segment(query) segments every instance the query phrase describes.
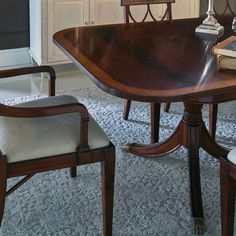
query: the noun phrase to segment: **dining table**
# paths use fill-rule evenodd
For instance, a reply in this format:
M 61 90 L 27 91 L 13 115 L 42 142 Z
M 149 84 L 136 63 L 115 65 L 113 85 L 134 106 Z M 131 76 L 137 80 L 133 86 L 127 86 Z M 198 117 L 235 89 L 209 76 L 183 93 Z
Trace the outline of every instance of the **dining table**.
M 162 157 L 182 146 L 186 148 L 188 152 L 189 183 L 190 202 L 193 225 L 196 234 L 203 234 L 206 229 L 203 210 L 200 177 L 199 151 L 201 147 L 214 158 L 221 159 L 227 159 L 228 150 L 218 144 L 210 135 L 202 118 L 202 112 L 203 104 L 216 104 L 236 99 L 236 72 L 232 70 L 222 70 L 218 68 L 217 57 L 212 51 L 212 47 L 233 34 L 232 28 L 232 17 L 218 18 L 219 23 L 224 26 L 224 32 L 221 36 L 195 33 L 195 28 L 202 23 L 203 18 L 181 19 L 161 22 L 154 22 L 102 25 L 87 27 L 75 27 L 62 30 L 54 34 L 53 38 L 54 42 L 68 57 L 83 72 L 100 88 L 106 92 L 117 97 L 156 104 L 167 102 L 182 102 L 184 107 L 183 116 L 176 129 L 167 139 L 159 143 L 145 144 L 132 143 L 124 146 L 125 151 L 147 158 L 157 158 Z

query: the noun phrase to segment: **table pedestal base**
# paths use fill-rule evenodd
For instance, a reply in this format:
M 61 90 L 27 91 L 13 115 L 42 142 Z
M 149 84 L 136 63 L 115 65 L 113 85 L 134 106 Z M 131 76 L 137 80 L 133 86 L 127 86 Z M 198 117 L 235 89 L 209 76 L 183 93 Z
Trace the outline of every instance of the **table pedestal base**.
M 188 103 L 184 103 L 185 109 L 183 117 L 178 126 L 174 132 L 167 140 L 163 142 L 145 145 L 135 144 L 127 144 L 124 148 L 131 153 L 145 157 L 150 158 L 155 158 L 163 156 L 175 150 L 181 146 L 183 146 L 188 149 L 189 176 L 190 194 L 190 202 L 194 228 L 195 233 L 199 234 L 203 234 L 205 231 L 204 216 L 202 204 L 202 199 L 200 178 L 199 155 L 199 149 L 202 148 L 207 152 L 214 157 L 219 158 L 227 158 L 228 151 L 220 146 L 212 139 L 207 130 L 203 121 L 201 112 L 203 104 Z

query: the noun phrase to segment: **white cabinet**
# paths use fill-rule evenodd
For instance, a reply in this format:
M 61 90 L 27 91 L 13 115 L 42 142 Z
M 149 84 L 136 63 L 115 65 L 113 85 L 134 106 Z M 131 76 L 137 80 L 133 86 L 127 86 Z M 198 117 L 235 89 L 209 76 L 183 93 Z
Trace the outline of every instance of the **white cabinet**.
M 30 0 L 30 55 L 39 65 L 46 64 L 52 64 L 67 63 L 69 62 L 65 55 L 55 46 L 52 39 L 54 33 L 60 30 L 71 27 L 89 25 L 100 24 L 119 23 L 124 22 L 123 9 L 120 5 L 119 1 L 115 0 Z

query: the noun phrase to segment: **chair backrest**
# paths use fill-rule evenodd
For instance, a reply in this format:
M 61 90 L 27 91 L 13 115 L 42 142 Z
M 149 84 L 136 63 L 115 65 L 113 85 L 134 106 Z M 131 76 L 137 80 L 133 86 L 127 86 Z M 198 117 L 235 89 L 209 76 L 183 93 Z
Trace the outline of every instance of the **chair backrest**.
M 174 1 L 176 0 L 121 0 L 121 6 L 124 6 L 125 8 L 125 19 L 126 23 L 129 23 L 131 19 L 133 22 L 137 22 L 133 15 L 131 11 L 131 6 L 146 5 L 146 14 L 145 12 L 143 19 L 139 22 L 144 22 L 147 18 L 149 16 L 151 17 L 153 21 L 163 21 L 164 19 L 171 20 L 172 18 L 172 13 L 171 4 L 176 2 Z M 166 4 L 166 9 L 162 18 L 161 19 L 157 19 L 154 15 L 150 6 L 153 4 Z
M 220 1 L 215 1 L 214 4 L 214 9 L 216 16 L 222 16 L 229 15 L 236 16 L 236 10 L 232 10 L 235 9 L 236 9 L 236 2 L 231 0 L 218 0 Z M 222 2 L 225 1 L 225 3 Z

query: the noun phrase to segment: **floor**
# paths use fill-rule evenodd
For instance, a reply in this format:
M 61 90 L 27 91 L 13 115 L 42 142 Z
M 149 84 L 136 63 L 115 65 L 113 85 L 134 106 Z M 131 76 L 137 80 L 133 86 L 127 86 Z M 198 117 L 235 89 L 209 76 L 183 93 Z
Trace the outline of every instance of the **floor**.
M 40 74 L 35 74 L 33 75 L 21 76 L 4 79 L 0 79 L 0 100 L 25 96 L 28 96 L 36 94 L 47 94 L 48 83 L 47 82 L 47 77 L 43 76 Z M 56 71 L 56 91 L 60 91 L 74 88 L 78 88 L 89 87 L 94 83 L 90 79 L 81 72 L 74 66 L 71 64 L 66 65 L 53 67 Z M 22 65 L 22 67 L 31 66 L 33 65 Z

